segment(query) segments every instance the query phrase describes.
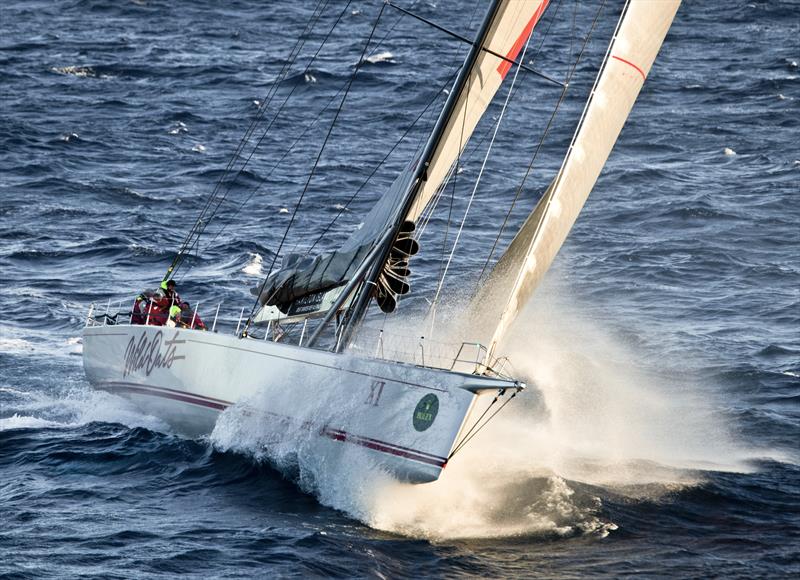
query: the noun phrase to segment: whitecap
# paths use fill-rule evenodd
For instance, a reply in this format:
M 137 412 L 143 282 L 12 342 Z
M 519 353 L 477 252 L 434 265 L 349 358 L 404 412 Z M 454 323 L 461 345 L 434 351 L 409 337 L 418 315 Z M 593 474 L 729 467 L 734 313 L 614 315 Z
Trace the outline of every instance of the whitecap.
M 202 153 L 206 151 L 206 147 L 201 144 L 197 144 L 192 147 L 192 151 Z
M 242 272 L 249 275 L 260 277 L 262 276 L 262 267 L 263 259 L 261 255 L 257 253 L 249 253 L 251 258 L 247 265 L 242 269 Z
M 305 73 L 304 78 L 305 82 L 310 83 L 316 83 L 317 81 L 316 77 L 309 73 Z
M 70 75 L 82 78 L 91 77 L 96 77 L 96 72 L 91 67 L 85 66 L 66 66 L 64 67 L 51 67 L 51 71 L 59 74 Z
M 39 418 L 37 417 L 14 414 L 10 417 L 0 419 L 0 431 L 19 429 L 37 429 L 57 427 L 61 427 L 65 426 L 64 424 Z
M 382 62 L 395 62 L 393 53 L 388 51 L 384 51 L 368 57 L 364 60 L 369 63 L 374 64 Z
M 723 150 L 724 155 L 729 156 L 734 156 L 738 154 L 732 149 L 727 147 L 726 147 Z
M 169 130 L 169 134 L 174 135 L 180 134 L 189 132 L 185 123 L 179 121 Z
M 279 213 L 282 214 L 288 214 L 289 212 L 288 208 L 284 207 L 283 207 L 279 209 Z
M 17 338 L 0 338 L 0 352 L 27 351 L 33 351 L 34 348 L 33 344 L 26 340 Z

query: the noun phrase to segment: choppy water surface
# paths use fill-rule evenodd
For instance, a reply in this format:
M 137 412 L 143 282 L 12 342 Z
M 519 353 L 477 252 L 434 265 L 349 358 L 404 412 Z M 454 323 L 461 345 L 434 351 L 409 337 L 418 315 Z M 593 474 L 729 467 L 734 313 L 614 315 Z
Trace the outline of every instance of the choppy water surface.
M 685 3 L 617 147 L 560 257 L 508 348 L 518 373 L 536 387 L 448 467 L 440 483 L 418 487 L 396 484 L 353 465 L 327 466 L 262 449 L 257 434 L 233 408 L 208 439 L 186 440 L 119 399 L 90 390 L 81 367 L 80 328 L 89 302 L 126 299 L 160 278 L 311 14 L 312 3 L 121 2 L 4 2 L 0 12 L 0 279 L 0 572 L 15 577 L 100 577 L 296 575 L 391 576 L 787 576 L 800 572 L 800 449 L 800 230 L 798 130 L 800 126 L 800 6 L 795 2 Z M 229 320 L 251 301 L 247 289 L 267 269 L 333 115 L 335 103 L 279 164 L 282 154 L 347 81 L 381 3 L 330 3 L 278 94 L 293 97 L 230 194 L 232 202 L 242 202 L 260 181 L 267 180 L 240 214 L 229 204 L 181 281 L 182 294 L 209 303 L 226 300 Z M 465 47 L 387 8 L 366 61 L 355 81 L 289 240 L 303 248 L 318 235 L 445 82 Z M 520 80 L 460 245 L 446 294 L 459 294 L 479 269 L 555 101 L 556 90 L 530 76 Z M 518 224 L 552 176 L 603 47 L 597 40 L 511 220 Z M 563 0 L 534 66 L 563 78 L 573 20 L 584 31 L 595 6 Z M 393 178 L 431 122 L 427 116 L 347 210 L 321 248 L 335 244 Z M 464 1 L 416 2 L 420 14 L 466 34 L 473 32 L 483 11 Z M 434 237 L 414 266 L 415 290 L 404 311 L 420 309 L 440 267 L 441 238 Z M 462 216 L 482 155 L 479 147 L 459 173 L 451 215 Z M 304 67 L 341 11 L 343 19 L 308 72 Z M 619 8 L 610 7 L 597 35 L 609 34 Z M 429 227 L 443 229 L 449 208 L 442 206 Z

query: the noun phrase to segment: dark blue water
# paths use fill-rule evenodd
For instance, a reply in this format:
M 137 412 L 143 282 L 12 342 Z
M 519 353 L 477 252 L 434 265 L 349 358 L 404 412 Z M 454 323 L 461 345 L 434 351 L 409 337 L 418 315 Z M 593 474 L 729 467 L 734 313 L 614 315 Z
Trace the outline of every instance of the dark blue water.
M 312 11 L 312 3 L 52 1 L 5 1 L 0 9 L 0 532 L 0 574 L 12 577 L 235 577 L 261 575 L 365 577 L 472 576 L 574 577 L 578 576 L 779 577 L 800 573 L 800 150 L 800 4 L 793 2 L 686 3 L 680 11 L 627 126 L 568 242 L 507 349 L 517 370 L 536 387 L 448 467 L 440 483 L 413 488 L 353 468 L 277 460 L 229 416 L 210 438 L 188 441 L 116 397 L 91 391 L 81 370 L 80 331 L 89 302 L 127 299 L 161 276 L 278 75 Z M 338 104 L 299 137 L 348 80 L 381 4 L 377 2 L 330 3 L 277 94 L 295 93 L 230 193 L 199 254 L 179 275 L 182 295 L 211 304 L 226 300 L 228 320 L 250 303 L 249 289 L 267 269 Z M 445 82 L 465 47 L 386 8 L 366 62 L 353 85 L 284 249 L 309 246 Z M 445 287 L 445 295 L 460 294 L 480 269 L 557 98 L 557 90 L 528 75 L 519 80 Z M 611 3 L 510 222 L 518 225 L 552 177 L 619 9 Z M 547 10 L 554 24 L 533 65 L 560 78 L 566 73 L 573 19 L 581 41 L 596 6 L 566 1 Z M 342 216 L 319 247 L 334 247 L 394 177 L 431 125 L 426 116 Z M 417 2 L 419 13 L 465 34 L 472 33 L 483 15 L 466 1 Z M 400 311 L 417 312 L 434 287 L 442 252 L 439 232 L 415 262 L 415 290 Z M 488 141 L 484 139 L 458 175 L 451 216 L 458 225 Z M 343 8 L 342 20 L 306 75 L 304 67 Z M 431 230 L 445 230 L 449 198 L 431 221 Z M 475 135 L 481 140 L 500 111 L 495 104 Z M 234 210 L 264 180 L 242 212 Z M 299 136 L 298 146 L 276 164 Z

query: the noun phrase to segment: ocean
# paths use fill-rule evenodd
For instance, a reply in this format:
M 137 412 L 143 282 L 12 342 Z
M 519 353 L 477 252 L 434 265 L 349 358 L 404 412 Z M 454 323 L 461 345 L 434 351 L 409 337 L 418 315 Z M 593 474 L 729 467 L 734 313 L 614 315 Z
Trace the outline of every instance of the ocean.
M 277 457 L 237 423 L 233 409 L 207 438 L 188 439 L 125 400 L 90 388 L 81 365 L 81 332 L 90 304 L 124 303 L 158 283 L 264 102 L 275 92 L 249 143 L 261 143 L 227 190 L 229 196 L 177 277 L 181 295 L 203 305 L 222 303 L 227 332 L 253 300 L 250 290 L 266 276 L 293 215 L 282 254 L 295 249 L 334 249 L 356 226 L 427 136 L 466 45 L 376 0 L 327 2 L 5 0 L 0 12 L 0 578 L 311 577 L 579 577 L 780 578 L 800 575 L 800 3 L 793 1 L 684 2 L 606 167 L 563 249 L 503 348 L 529 388 L 452 461 L 438 482 L 414 487 L 359 469 Z M 562 80 L 588 34 L 587 49 L 549 134 L 541 139 L 561 89 L 537 75 L 520 73 L 471 208 L 464 216 L 511 79 L 510 74 L 468 147 L 453 183 L 428 224 L 431 234 L 412 264 L 412 291 L 388 320 L 393 329 L 409 330 L 428 305 L 462 219 L 464 227 L 442 290 L 445 301 L 469 294 L 496 238 L 505 246 L 556 172 L 621 9 L 621 2 L 552 0 L 524 55 L 527 66 Z M 464 37 L 474 35 L 486 4 L 454 0 L 398 2 Z M 539 142 L 543 145 L 503 231 L 497 234 Z M 311 32 L 302 32 L 317 8 L 322 12 Z M 306 38 L 295 59 L 289 56 L 299 36 Z M 358 64 L 335 124 L 331 122 Z

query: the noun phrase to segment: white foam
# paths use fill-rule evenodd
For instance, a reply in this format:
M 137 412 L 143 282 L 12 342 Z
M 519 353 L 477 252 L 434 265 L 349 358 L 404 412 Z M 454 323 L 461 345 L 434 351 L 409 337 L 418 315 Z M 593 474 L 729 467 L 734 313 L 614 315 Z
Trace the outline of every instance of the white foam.
M 127 400 L 102 391 L 96 391 L 90 388 L 81 386 L 54 396 L 38 391 L 22 391 L 18 389 L 6 389 L 19 397 L 24 396 L 25 402 L 15 404 L 15 411 L 12 416 L 0 420 L 0 429 L 41 428 L 74 428 L 94 422 L 119 423 L 131 428 L 142 427 L 157 431 L 170 432 L 169 426 L 158 418 L 143 414 L 134 404 Z
M 416 487 L 388 481 L 370 497 L 365 522 L 384 530 L 426 538 L 487 537 L 527 534 L 564 534 L 588 533 L 604 536 L 617 527 L 599 515 L 600 499 L 576 493 L 571 482 L 581 482 L 614 490 L 616 494 L 654 499 L 704 480 L 702 470 L 752 472 L 751 460 L 767 456 L 777 459 L 780 453 L 749 449 L 736 441 L 729 426 L 715 409 L 721 406 L 703 385 L 690 380 L 675 385 L 667 368 L 664 376 L 637 368 L 641 355 L 556 300 L 539 292 L 535 309 L 527 311 L 517 325 L 504 354 L 509 354 L 519 377 L 528 382 L 529 388 L 451 461 L 437 482 Z
M 736 153 L 733 149 L 726 147 L 723 150 L 724 155 L 729 156 L 734 156 L 737 154 Z
M 182 122 L 178 122 L 167 132 L 172 135 L 184 134 L 188 132 L 188 128 L 186 124 Z
M 5 352 L 10 352 L 33 351 L 34 347 L 32 343 L 26 340 L 18 338 L 0 338 L 0 351 Z
M 15 413 L 13 416 L 0 419 L 0 431 L 19 429 L 38 429 L 58 427 L 63 427 L 64 425 L 60 423 L 31 416 L 22 416 Z
M 196 144 L 192 147 L 192 151 L 201 153 L 206 151 L 206 147 L 201 144 Z
M 262 269 L 263 259 L 261 255 L 257 253 L 249 253 L 250 257 L 250 260 L 245 266 L 242 270 L 242 272 L 252 276 L 262 277 Z
M 381 52 L 373 55 L 366 58 L 365 60 L 370 63 L 373 64 L 381 62 L 394 62 L 394 56 L 392 52 L 386 51 Z
M 80 78 L 95 77 L 96 75 L 95 71 L 90 67 L 86 66 L 65 66 L 63 67 L 51 67 L 50 71 L 60 74 L 75 76 Z

